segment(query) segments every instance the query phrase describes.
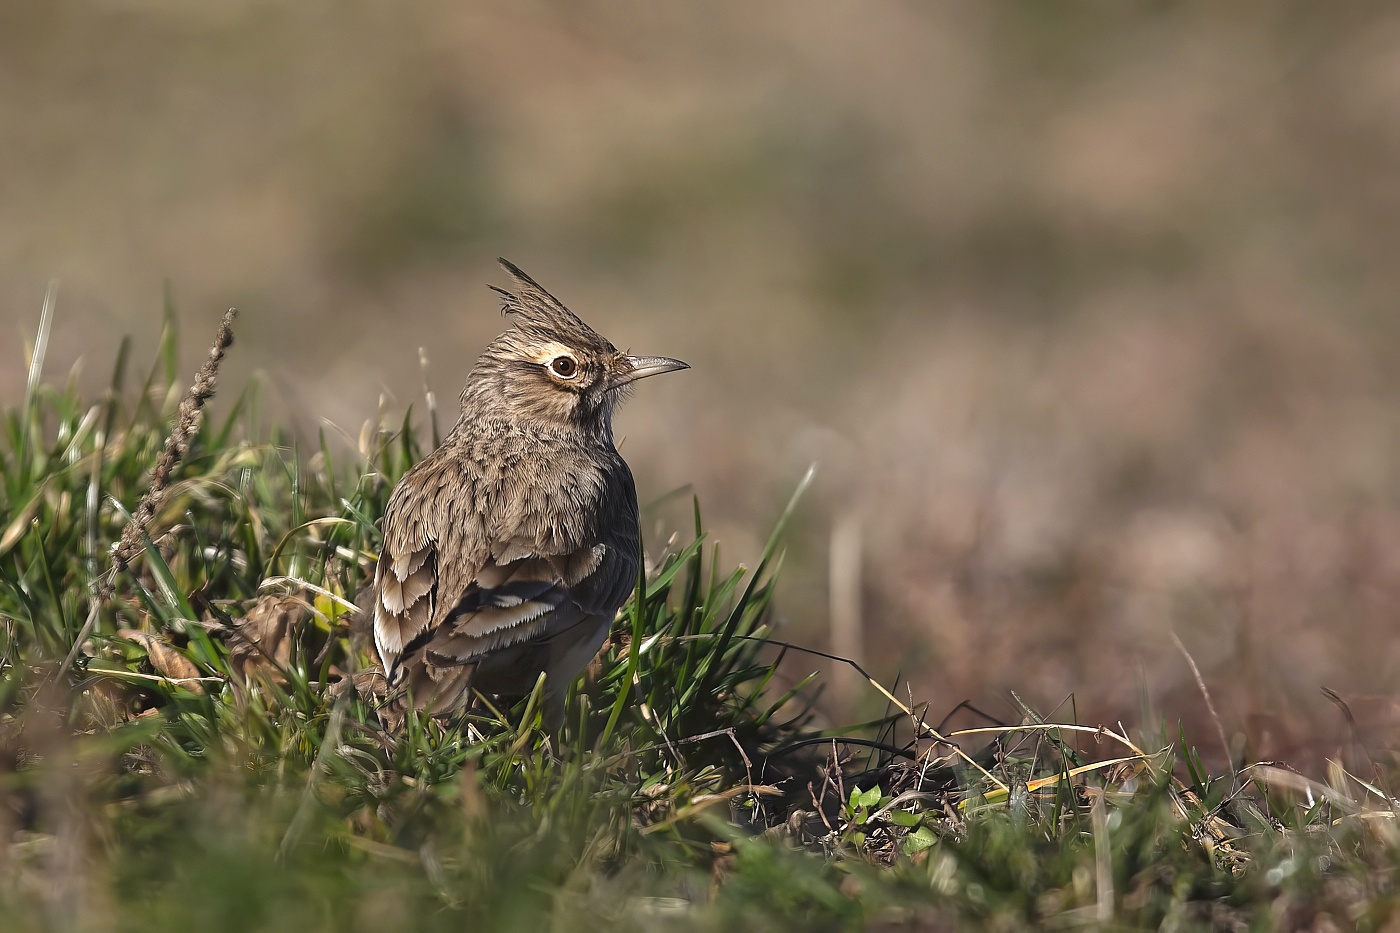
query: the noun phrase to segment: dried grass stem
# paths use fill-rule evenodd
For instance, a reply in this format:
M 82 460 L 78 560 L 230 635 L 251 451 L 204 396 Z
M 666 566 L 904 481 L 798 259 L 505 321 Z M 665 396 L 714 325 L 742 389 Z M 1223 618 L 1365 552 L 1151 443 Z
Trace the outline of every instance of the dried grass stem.
M 219 367 L 226 351 L 233 341 L 232 324 L 236 316 L 236 309 L 230 308 L 224 315 L 207 358 L 197 373 L 194 382 L 181 401 L 174 426 L 152 471 L 150 485 L 133 512 L 113 553 L 112 566 L 115 573 L 123 572 L 142 548 L 142 539 L 162 503 L 175 468 L 188 454 L 191 442 L 198 432 L 201 412 L 207 400 L 214 395 Z
M 94 598 L 83 626 L 58 672 L 61 677 L 70 667 L 95 626 L 101 606 L 114 595 L 116 576 L 125 571 L 141 550 L 150 525 L 162 505 L 175 469 L 188 454 L 192 442 L 199 431 L 203 406 L 215 393 L 218 371 L 227 350 L 233 343 L 232 325 L 238 311 L 231 307 L 223 316 L 207 358 L 196 374 L 194 382 L 181 400 L 174 424 L 151 474 L 151 483 L 141 498 L 112 553 L 111 569 L 96 581 Z

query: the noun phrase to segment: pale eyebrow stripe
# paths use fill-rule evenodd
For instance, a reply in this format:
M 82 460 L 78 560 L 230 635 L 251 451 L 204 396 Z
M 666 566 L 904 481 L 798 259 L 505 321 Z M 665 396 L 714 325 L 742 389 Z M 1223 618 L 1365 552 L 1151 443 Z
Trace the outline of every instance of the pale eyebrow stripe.
M 531 358 L 542 365 L 547 364 L 555 358 L 562 355 L 566 355 L 577 360 L 577 355 L 574 350 L 564 345 L 556 343 L 551 343 L 543 346 L 536 355 Z

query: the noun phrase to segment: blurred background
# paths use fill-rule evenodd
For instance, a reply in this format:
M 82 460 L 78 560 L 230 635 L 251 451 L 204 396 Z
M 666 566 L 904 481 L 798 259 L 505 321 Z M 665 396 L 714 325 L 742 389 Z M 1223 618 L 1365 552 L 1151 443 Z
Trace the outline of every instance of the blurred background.
M 1321 687 L 1338 690 L 1376 748 L 1395 745 L 1400 638 L 1400 9 L 1386 4 L 855 3 L 431 2 L 96 0 L 0 6 L 0 400 L 16 405 L 47 280 L 61 280 L 48 375 L 81 361 L 89 385 L 105 384 L 120 334 L 153 354 L 167 282 L 178 307 L 191 372 L 223 308 L 242 310 L 224 391 L 260 373 L 270 407 L 309 434 L 331 425 L 353 436 L 380 408 L 423 410 L 419 347 L 426 347 L 431 384 L 449 410 L 471 361 L 503 324 L 487 283 L 505 284 L 495 256 L 513 259 L 620 346 L 688 359 L 694 371 L 643 384 L 619 419 L 648 515 L 653 553 L 686 518 L 693 491 L 727 560 L 750 560 L 809 462 L 820 466 L 793 533 L 780 599 L 781 637 L 862 657 L 872 672 L 940 715 L 964 699 L 1014 719 L 1011 695 L 1087 722 L 1177 720 L 1212 729 L 1174 632 L 1198 662 L 1236 751 L 1256 757 L 1335 754 L 1348 732 Z M 872 693 L 838 677 L 830 702 L 878 713 Z

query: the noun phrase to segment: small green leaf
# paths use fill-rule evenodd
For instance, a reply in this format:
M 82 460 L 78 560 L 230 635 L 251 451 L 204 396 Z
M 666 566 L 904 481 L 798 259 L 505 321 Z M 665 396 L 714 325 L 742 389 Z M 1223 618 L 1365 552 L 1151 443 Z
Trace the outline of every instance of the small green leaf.
M 891 810 L 885 814 L 886 818 L 893 824 L 904 827 L 914 827 L 919 825 L 922 820 L 922 814 L 908 811 L 896 810 Z
M 882 797 L 882 793 L 879 787 L 874 787 L 869 790 L 862 793 L 856 801 L 856 805 L 863 807 L 870 808 L 876 807 L 881 803 Z
M 905 854 L 912 855 L 930 848 L 936 844 L 937 838 L 935 834 L 926 827 L 920 827 L 904 838 L 903 847 Z

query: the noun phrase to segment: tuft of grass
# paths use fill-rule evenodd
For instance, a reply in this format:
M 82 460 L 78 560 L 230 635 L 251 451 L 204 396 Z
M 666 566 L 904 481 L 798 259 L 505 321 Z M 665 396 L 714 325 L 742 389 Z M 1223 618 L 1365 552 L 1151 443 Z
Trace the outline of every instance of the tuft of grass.
M 394 483 L 421 454 L 411 416 L 380 413 L 349 443 L 322 434 L 311 447 L 277 428 L 258 429 L 256 389 L 247 388 L 195 436 L 175 368 L 175 320 L 171 314 L 150 374 L 135 392 L 125 385 L 131 349 L 123 344 L 109 388 L 97 401 L 42 378 L 43 339 L 36 341 L 24 405 L 0 413 L 0 901 L 7 929 L 148 930 L 462 929 L 815 929 L 1111 925 L 1174 928 L 1337 925 L 1378 928 L 1393 913 L 1397 851 L 1396 803 L 1383 768 L 1361 777 L 1337 767 L 1321 781 L 1263 763 L 1212 776 L 1185 735 L 1049 721 L 1026 705 L 1021 721 L 949 730 L 872 680 L 892 708 L 879 722 L 821 727 L 810 706 L 820 675 L 791 680 L 792 661 L 817 655 L 774 638 L 771 604 L 785 530 L 810 475 L 797 487 L 754 570 L 725 567 L 701 522 L 651 551 L 645 570 L 603 654 L 572 696 L 563 735 L 548 740 L 539 729 L 540 696 L 486 699 L 474 712 L 446 721 L 412 718 L 396 742 L 382 734 L 375 711 L 350 685 L 368 659 L 368 639 L 354 608 L 380 543 L 376 523 Z M 111 549 L 147 497 L 125 566 L 99 591 Z M 180 456 L 164 459 L 162 494 L 151 497 L 151 468 L 169 447 L 173 419 Z

